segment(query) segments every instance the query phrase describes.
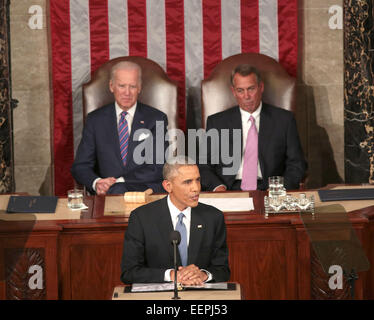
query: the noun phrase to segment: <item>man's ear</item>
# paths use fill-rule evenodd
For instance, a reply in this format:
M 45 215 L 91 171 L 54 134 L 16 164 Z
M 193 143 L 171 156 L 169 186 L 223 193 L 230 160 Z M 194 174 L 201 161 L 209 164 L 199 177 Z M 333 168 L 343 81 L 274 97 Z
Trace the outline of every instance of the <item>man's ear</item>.
M 260 87 L 261 93 L 263 93 L 264 89 L 264 83 L 262 80 L 259 85 Z
M 162 185 L 165 190 L 169 193 L 172 191 L 172 186 L 170 181 L 168 180 L 163 180 Z
M 111 79 L 109 82 L 109 88 L 112 93 L 114 92 L 113 89 L 113 82 Z
M 233 86 L 230 86 L 231 91 L 234 96 L 236 96 L 236 94 L 235 90 Z

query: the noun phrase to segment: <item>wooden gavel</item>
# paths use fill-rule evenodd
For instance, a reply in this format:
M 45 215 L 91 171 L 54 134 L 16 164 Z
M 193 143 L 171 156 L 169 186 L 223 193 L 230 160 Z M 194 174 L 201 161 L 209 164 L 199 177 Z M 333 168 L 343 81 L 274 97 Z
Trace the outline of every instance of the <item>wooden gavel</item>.
M 152 194 L 153 192 L 154 191 L 150 188 L 142 192 L 125 192 L 124 195 L 124 200 L 125 202 L 136 203 L 143 203 L 147 202 L 148 196 Z

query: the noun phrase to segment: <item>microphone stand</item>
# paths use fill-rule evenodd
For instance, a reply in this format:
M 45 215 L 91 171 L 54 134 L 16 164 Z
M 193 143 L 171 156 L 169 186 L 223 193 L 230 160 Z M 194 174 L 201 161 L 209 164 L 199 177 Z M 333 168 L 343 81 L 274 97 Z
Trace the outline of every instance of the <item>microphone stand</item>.
M 176 252 L 177 245 L 177 241 L 175 240 L 173 240 L 174 252 L 174 297 L 173 295 L 172 299 L 177 300 L 181 298 L 178 295 L 177 278 L 177 250 Z

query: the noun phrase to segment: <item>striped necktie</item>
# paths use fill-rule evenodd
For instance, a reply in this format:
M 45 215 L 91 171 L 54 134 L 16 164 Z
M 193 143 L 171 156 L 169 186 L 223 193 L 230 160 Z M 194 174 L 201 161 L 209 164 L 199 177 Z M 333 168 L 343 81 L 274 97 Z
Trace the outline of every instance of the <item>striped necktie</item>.
M 186 216 L 182 213 L 178 214 L 178 219 L 175 230 L 180 232 L 181 237 L 181 241 L 178 247 L 181 259 L 181 262 L 183 266 L 187 266 L 187 258 L 188 254 L 187 247 L 187 232 L 186 227 L 182 219 Z
M 121 119 L 120 117 L 118 132 L 119 130 L 119 135 L 120 151 L 122 160 L 124 165 L 126 165 L 127 156 L 128 152 L 129 132 L 128 127 L 128 123 L 125 117 L 127 114 L 126 110 L 121 113 Z
M 257 188 L 258 161 L 258 135 L 254 119 L 252 114 L 249 119 L 251 126 L 248 132 L 244 154 L 243 169 L 241 187 L 242 190 L 256 190 Z

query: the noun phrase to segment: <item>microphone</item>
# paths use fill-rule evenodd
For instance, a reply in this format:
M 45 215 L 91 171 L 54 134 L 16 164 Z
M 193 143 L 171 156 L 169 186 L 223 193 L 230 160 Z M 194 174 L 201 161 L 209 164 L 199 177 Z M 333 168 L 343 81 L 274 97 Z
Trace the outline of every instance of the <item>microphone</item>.
M 181 236 L 179 232 L 180 231 L 177 231 L 173 230 L 170 235 L 170 240 L 173 244 L 175 241 L 176 245 L 179 245 L 181 240 Z
M 174 249 L 174 297 L 171 298 L 174 299 L 180 299 L 180 297 L 178 297 L 177 280 L 177 244 L 178 246 L 181 240 L 181 236 L 179 232 L 174 230 L 170 233 L 170 241 L 172 242 Z

